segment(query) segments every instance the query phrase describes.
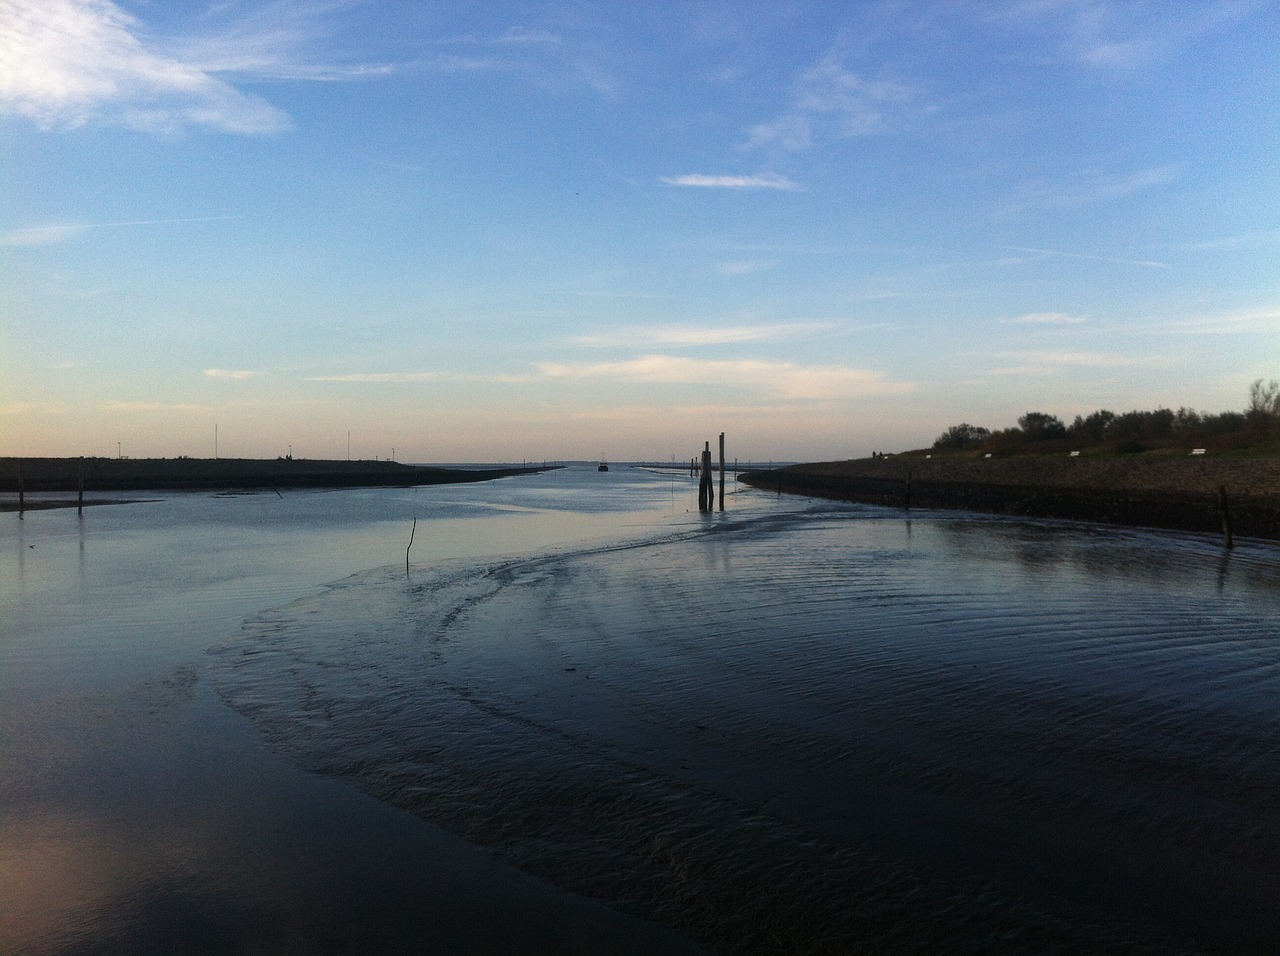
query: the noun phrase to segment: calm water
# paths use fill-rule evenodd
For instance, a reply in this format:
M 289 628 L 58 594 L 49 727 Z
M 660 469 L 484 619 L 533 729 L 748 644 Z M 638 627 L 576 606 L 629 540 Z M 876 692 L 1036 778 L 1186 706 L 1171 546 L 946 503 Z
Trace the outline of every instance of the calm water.
M 4 516 L 4 876 L 7 944 L 42 952 L 158 950 L 193 920 L 219 948 L 435 948 L 439 951 L 677 951 L 662 925 L 719 952 L 1273 952 L 1280 924 L 1280 548 L 1252 541 L 1226 555 L 1208 539 L 1056 523 L 896 512 L 742 492 L 723 515 L 692 515 L 688 480 L 616 468 L 606 476 L 581 469 L 479 486 L 234 497 L 177 496 L 152 504 Z

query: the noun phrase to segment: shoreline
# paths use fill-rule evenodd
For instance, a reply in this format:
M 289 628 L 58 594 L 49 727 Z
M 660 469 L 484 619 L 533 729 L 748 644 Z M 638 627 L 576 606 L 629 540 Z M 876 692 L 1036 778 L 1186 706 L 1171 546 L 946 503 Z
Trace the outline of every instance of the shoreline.
M 739 480 L 758 488 L 831 499 L 905 508 L 917 507 L 1087 521 L 1104 524 L 1223 535 L 1227 518 L 1234 535 L 1280 540 L 1280 458 L 1073 458 L 1065 456 L 1030 456 L 1005 458 L 895 457 L 801 464 L 773 470 L 740 473 Z M 1224 491 L 1228 511 L 1223 512 Z
M 421 466 L 379 461 L 344 461 L 291 459 L 189 459 L 26 458 L 0 457 L 0 489 L 7 497 L 0 505 L 2 511 L 31 510 L 59 505 L 27 503 L 19 510 L 18 495 L 41 492 L 60 492 L 232 490 L 249 491 L 297 488 L 402 487 L 422 485 L 475 482 L 548 471 L 555 465 L 472 467 Z

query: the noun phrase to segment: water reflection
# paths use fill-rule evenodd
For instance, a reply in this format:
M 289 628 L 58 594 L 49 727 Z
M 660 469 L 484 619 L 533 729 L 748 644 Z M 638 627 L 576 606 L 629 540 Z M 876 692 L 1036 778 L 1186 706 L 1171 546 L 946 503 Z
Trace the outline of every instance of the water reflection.
M 327 595 L 261 617 L 215 655 L 218 688 L 293 759 L 452 828 L 560 884 L 646 909 L 729 951 L 821 948 L 815 932 L 834 946 L 970 952 L 1017 940 L 1035 950 L 1176 950 L 1187 944 L 1252 949 L 1278 929 L 1267 904 L 1280 890 L 1270 859 L 1280 854 L 1279 676 L 1277 555 L 1258 548 L 1218 600 L 1217 555 L 1198 540 L 1001 520 L 915 517 L 909 527 L 887 512 L 817 506 L 796 514 L 765 514 L 617 546 L 451 569 L 406 590 L 394 575 L 372 572 Z

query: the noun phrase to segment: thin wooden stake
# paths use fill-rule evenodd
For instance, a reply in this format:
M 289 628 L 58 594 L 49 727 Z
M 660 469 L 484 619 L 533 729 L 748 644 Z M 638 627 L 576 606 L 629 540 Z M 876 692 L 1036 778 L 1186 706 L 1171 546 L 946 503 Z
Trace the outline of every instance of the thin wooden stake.
M 406 549 L 406 574 L 408 577 L 410 568 L 409 559 L 409 552 L 412 546 L 412 545 L 416 531 L 416 516 L 415 516 L 411 530 L 411 535 L 409 543 Z
M 719 436 L 720 492 L 720 498 L 719 509 L 722 513 L 725 508 L 725 435 L 722 431 Z

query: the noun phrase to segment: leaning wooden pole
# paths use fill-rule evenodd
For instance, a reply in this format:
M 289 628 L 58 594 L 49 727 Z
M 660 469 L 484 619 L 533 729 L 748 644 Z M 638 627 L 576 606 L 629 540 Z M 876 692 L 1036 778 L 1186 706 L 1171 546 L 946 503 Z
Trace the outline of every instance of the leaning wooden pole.
M 723 512 L 725 507 L 725 435 L 723 432 L 719 434 L 719 458 L 720 472 L 719 487 L 720 495 L 719 510 Z

